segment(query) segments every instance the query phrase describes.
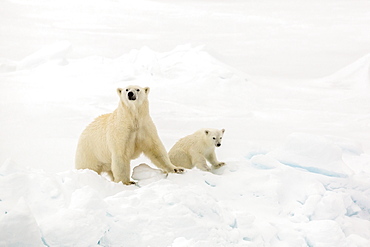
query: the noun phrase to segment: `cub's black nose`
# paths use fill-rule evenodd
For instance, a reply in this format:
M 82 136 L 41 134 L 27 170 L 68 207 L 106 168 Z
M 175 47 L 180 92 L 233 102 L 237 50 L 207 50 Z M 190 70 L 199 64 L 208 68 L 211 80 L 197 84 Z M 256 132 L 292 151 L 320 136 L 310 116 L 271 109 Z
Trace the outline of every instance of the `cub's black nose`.
M 221 146 L 221 143 L 217 143 L 216 146 L 219 147 Z

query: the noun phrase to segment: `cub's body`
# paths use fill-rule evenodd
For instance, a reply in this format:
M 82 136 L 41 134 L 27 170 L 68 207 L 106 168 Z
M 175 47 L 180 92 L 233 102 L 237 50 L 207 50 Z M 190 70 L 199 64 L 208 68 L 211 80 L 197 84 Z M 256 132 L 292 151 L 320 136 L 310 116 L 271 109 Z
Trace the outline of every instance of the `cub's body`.
M 200 129 L 194 133 L 181 139 L 173 146 L 169 152 L 169 156 L 171 161 L 175 166 L 179 166 L 190 169 L 196 166 L 198 168 L 202 170 L 209 171 L 212 169 L 207 165 L 207 161 L 211 164 L 213 168 L 218 168 L 226 164 L 223 162 L 219 162 L 216 157 L 215 151 L 215 147 L 221 146 L 221 142 L 223 134 L 225 130 L 209 129 Z

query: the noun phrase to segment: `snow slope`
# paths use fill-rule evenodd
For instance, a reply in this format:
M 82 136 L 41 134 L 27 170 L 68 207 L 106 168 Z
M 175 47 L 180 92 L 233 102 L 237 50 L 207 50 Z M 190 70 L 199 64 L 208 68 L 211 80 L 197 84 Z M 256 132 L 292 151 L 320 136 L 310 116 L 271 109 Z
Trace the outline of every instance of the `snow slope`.
M 235 6 L 226 1 L 165 3 L 160 1 L 139 1 L 129 6 L 126 1 L 93 1 L 86 4 L 79 1 L 63 5 L 60 1 L 3 1 L 2 30 L 10 34 L 0 40 L 6 45 L 20 36 L 19 49 L 0 50 L 0 246 L 310 246 L 370 246 L 370 99 L 369 95 L 370 71 L 369 48 L 365 45 L 370 39 L 364 28 L 370 21 L 366 13 L 367 1 L 327 1 L 318 9 L 318 2 L 299 1 L 301 5 L 288 1 L 275 2 L 235 1 Z M 227 166 L 209 173 L 194 169 L 182 174 L 163 174 L 144 157 L 132 161 L 133 177 L 138 182 L 137 186 L 125 186 L 111 182 L 91 171 L 77 171 L 73 169 L 73 159 L 78 136 L 87 124 L 97 116 L 114 110 L 118 102 L 116 87 L 134 84 L 151 87 L 150 112 L 167 150 L 180 138 L 202 127 L 226 128 L 222 147 L 216 150 L 219 160 L 226 162 Z M 189 16 L 200 22 L 206 31 L 199 39 L 200 30 L 158 32 L 162 19 L 174 21 L 166 27 L 185 27 L 180 18 Z M 261 28 L 254 41 L 249 34 L 243 34 L 244 26 L 235 23 L 249 24 L 249 28 Z M 288 73 L 303 65 L 292 62 L 303 54 L 307 55 L 301 62 L 310 65 L 296 73 Z M 134 33 L 122 34 L 128 24 L 117 24 L 125 18 L 131 19 Z M 330 46 L 326 41 L 336 39 L 342 31 L 353 35 Z M 306 45 L 280 53 L 298 39 Z M 344 21 L 333 28 L 333 21 L 340 13 Z M 317 54 L 325 58 L 319 65 L 312 62 Z M 342 68 L 331 74 L 333 69 L 346 61 L 352 61 Z M 276 56 L 274 61 L 262 60 L 267 53 Z M 163 39 L 173 37 L 167 44 L 159 44 L 157 38 Z M 307 75 L 315 66 L 320 67 L 320 73 Z M 194 40 L 193 45 L 183 45 L 188 36 Z M 269 39 L 265 37 L 268 30 L 277 30 Z M 213 26 L 216 19 L 222 24 L 217 31 Z M 288 61 L 272 69 L 271 65 L 283 60 Z M 315 43 L 319 34 L 325 34 L 319 44 Z M 326 76 L 312 79 L 324 71 Z M 114 38 L 111 44 L 103 35 Z M 284 33 L 286 26 L 296 27 Z M 193 28 L 196 20 L 187 24 Z M 284 69 L 280 74 L 274 69 Z M 331 49 L 342 52 L 333 54 Z M 327 12 L 333 6 L 334 12 Z

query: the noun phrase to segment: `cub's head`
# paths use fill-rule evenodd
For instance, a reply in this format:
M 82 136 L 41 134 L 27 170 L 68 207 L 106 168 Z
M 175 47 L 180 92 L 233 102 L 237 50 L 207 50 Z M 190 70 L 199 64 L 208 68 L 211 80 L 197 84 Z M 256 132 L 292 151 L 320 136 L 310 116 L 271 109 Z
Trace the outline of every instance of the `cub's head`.
M 140 105 L 147 100 L 147 97 L 151 88 L 147 87 L 143 88 L 139 86 L 128 86 L 124 88 L 119 88 L 118 87 L 117 92 L 122 102 L 123 103 L 127 106 L 131 106 L 133 105 L 138 106 Z
M 220 147 L 221 145 L 223 135 L 225 131 L 225 129 L 217 130 L 219 129 L 205 129 L 204 131 L 208 142 L 216 147 Z

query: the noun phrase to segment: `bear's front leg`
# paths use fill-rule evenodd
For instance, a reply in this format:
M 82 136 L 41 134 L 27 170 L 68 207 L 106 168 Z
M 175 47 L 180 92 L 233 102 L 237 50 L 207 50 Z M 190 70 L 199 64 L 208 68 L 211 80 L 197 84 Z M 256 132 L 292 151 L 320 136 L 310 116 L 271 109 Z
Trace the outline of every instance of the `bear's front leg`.
M 144 152 L 144 153 L 152 162 L 155 165 L 159 168 L 163 169 L 165 172 L 176 173 L 181 174 L 185 172 L 185 169 L 181 167 L 177 167 L 172 164 L 166 152 L 162 154 L 160 153 L 154 154 L 156 153 L 150 152 Z
M 210 167 L 208 166 L 205 158 L 200 154 L 197 154 L 192 156 L 194 166 L 195 166 L 199 169 L 205 171 L 211 171 Z
M 217 169 L 225 165 L 225 163 L 223 162 L 219 162 L 218 164 L 214 165 L 211 166 L 216 169 Z
M 163 145 L 160 141 L 147 140 L 146 146 L 144 146 L 143 151 L 146 156 L 151 160 L 153 164 L 157 166 L 158 168 L 162 169 L 166 172 L 175 173 L 181 174 L 185 172 L 185 169 L 181 167 L 178 167 L 172 164 L 166 151 Z
M 121 182 L 126 185 L 136 184 L 134 183 L 136 182 L 130 181 L 130 160 L 126 159 L 119 155 L 113 155 L 112 158 L 111 168 L 113 177 L 113 181 L 117 183 Z
M 212 164 L 212 167 L 216 169 L 221 167 L 225 165 L 225 163 L 223 162 L 219 162 L 216 157 L 214 150 L 213 152 L 212 152 L 207 156 L 206 157 L 208 161 Z

